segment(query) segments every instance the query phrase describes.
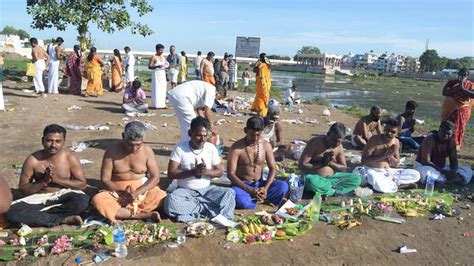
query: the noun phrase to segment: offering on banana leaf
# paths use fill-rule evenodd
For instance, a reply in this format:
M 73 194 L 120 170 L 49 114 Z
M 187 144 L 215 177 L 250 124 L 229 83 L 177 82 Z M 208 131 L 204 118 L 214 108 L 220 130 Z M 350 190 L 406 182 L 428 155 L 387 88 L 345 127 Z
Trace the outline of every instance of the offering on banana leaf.
M 391 195 L 385 195 L 380 198 L 380 203 L 391 206 L 397 210 L 402 215 L 407 217 L 411 217 L 424 216 L 423 212 L 431 210 L 436 209 L 440 206 L 444 206 L 443 208 L 449 216 L 450 211 L 449 207 L 454 200 L 453 196 L 451 194 L 443 192 L 435 192 L 433 196 L 427 197 L 423 194 L 423 190 L 412 190 L 408 192 L 395 193 Z
M 206 236 L 214 234 L 216 229 L 212 224 L 205 222 L 197 222 L 189 225 L 186 229 L 188 235 L 198 237 L 202 236 Z
M 251 217 L 248 217 L 241 222 L 237 228 L 230 228 L 227 235 L 226 240 L 236 243 L 242 242 L 247 244 L 264 243 L 268 243 L 274 240 L 279 240 L 288 239 L 292 237 L 301 235 L 311 230 L 312 224 L 308 222 L 300 220 L 292 221 L 293 222 L 288 221 L 281 224 L 277 224 L 285 219 L 277 215 L 264 215 L 260 220 L 256 220 Z M 270 223 L 270 219 L 276 226 L 261 223 Z

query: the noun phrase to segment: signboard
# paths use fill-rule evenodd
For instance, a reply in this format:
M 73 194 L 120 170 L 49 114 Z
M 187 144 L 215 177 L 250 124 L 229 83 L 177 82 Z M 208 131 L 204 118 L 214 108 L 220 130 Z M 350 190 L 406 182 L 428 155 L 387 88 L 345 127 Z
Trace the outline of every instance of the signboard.
M 246 57 L 257 58 L 259 57 L 260 45 L 260 38 L 258 37 L 242 37 L 238 36 L 236 39 L 236 45 L 235 56 L 238 57 Z

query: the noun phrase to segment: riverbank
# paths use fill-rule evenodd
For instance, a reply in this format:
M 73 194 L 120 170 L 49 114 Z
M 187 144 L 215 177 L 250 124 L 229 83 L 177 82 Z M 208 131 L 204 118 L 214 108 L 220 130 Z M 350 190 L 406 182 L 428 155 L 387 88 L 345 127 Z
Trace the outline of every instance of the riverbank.
M 472 232 L 474 218 L 468 215 L 469 210 L 464 210 L 462 224 L 454 218 L 447 218 L 441 221 L 429 221 L 427 217 L 409 218 L 405 224 L 389 224 L 364 217 L 362 226 L 345 231 L 320 222 L 308 233 L 291 241 L 279 241 L 266 245 L 227 244 L 223 230 L 219 230 L 215 235 L 204 238 L 189 238 L 185 246 L 175 249 L 165 248 L 160 245 L 131 248 L 126 261 L 113 259 L 103 265 L 126 265 L 166 263 L 174 265 L 219 264 L 268 264 L 303 265 L 316 263 L 323 264 L 409 264 L 470 264 L 474 259 L 472 249 L 474 238 L 461 236 L 465 232 Z M 164 189 L 170 182 L 165 173 L 171 150 L 180 137 L 177 120 L 172 109 L 152 111 L 153 116 L 136 118 L 127 117 L 120 111 L 121 93 L 106 93 L 101 98 L 86 98 L 62 94 L 39 98 L 30 93 L 32 82 L 21 82 L 21 65 L 13 69 L 13 64 L 5 61 L 5 79 L 3 85 L 8 111 L 0 113 L 0 130 L 2 148 L 0 152 L 0 173 L 5 177 L 17 196 L 19 175 L 15 173 L 14 164 L 21 164 L 30 153 L 41 148 L 41 134 L 45 125 L 50 123 L 92 125 L 99 124 L 108 126 L 109 130 L 102 131 L 78 130 L 68 130 L 66 144 L 67 149 L 75 142 L 89 142 L 95 145 L 75 155 L 81 159 L 87 159 L 93 163 L 83 165 L 88 182 L 87 192 L 91 193 L 101 188 L 100 177 L 101 160 L 106 148 L 120 140 L 125 119 L 138 119 L 149 123 L 157 128 L 146 132 L 145 141 L 154 150 L 161 174 L 160 187 Z M 353 129 L 357 118 L 341 110 L 331 109 L 331 116 L 323 116 L 324 105 L 305 104 L 297 107 L 293 112 L 284 111 L 281 116 L 284 129 L 283 136 L 285 143 L 296 139 L 307 140 L 315 135 L 325 134 L 333 121 L 341 122 Z M 216 126 L 227 150 L 237 139 L 244 137 L 243 123 L 249 116 L 231 117 L 213 113 L 213 120 L 225 119 L 224 123 Z M 83 251 L 40 259 L 33 264 L 42 265 L 48 263 L 52 265 L 73 264 L 76 257 L 80 256 L 85 260 L 92 257 L 92 253 Z M 461 155 L 461 163 L 474 166 L 474 145 L 470 135 Z M 392 251 L 403 244 L 418 250 L 418 254 L 400 254 Z M 248 98 L 254 95 L 231 90 L 230 97 L 242 96 Z M 346 153 L 361 154 L 345 142 Z M 473 184 L 461 189 L 474 192 Z M 261 205 L 260 209 L 274 210 L 271 206 Z M 79 106 L 81 110 L 67 110 L 73 105 Z M 144 86 L 149 98 L 149 86 L 146 82 Z M 295 163 L 287 158 L 284 163 Z M 237 214 L 246 213 L 237 210 Z

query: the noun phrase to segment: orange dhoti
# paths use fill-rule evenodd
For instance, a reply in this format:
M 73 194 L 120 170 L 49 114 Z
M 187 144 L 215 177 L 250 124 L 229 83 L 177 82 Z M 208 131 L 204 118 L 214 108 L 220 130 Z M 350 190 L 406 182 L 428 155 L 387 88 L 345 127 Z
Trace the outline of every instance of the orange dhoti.
M 134 203 L 128 205 L 126 208 L 130 210 L 131 215 L 142 213 L 148 213 L 154 211 L 162 205 L 166 196 L 166 192 L 157 187 L 154 187 L 143 194 L 138 196 Z M 117 212 L 122 208 L 118 202 L 118 192 L 102 191 L 93 197 L 92 204 L 98 211 L 102 215 L 107 218 L 111 222 L 115 222 Z M 129 185 L 133 191 L 144 183 L 142 179 L 135 180 L 115 181 L 115 184 L 119 186 L 121 190 L 126 190 Z
M 202 78 L 202 82 L 203 81 L 207 82 L 213 85 L 217 84 L 216 83 L 215 78 L 213 74 L 212 75 L 208 74 L 204 74 Z

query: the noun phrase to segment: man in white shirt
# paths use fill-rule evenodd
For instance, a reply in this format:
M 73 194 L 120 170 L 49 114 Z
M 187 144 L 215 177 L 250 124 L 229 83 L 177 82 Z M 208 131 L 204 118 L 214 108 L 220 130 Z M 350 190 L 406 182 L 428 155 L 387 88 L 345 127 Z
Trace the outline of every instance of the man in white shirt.
M 197 56 L 194 60 L 194 66 L 195 70 L 196 80 L 201 80 L 200 68 L 202 60 L 202 52 L 200 51 L 197 52 Z
M 212 126 L 211 113 L 211 109 L 216 98 L 221 100 L 222 96 L 217 90 L 215 86 L 206 82 L 194 80 L 179 85 L 169 91 L 168 98 L 174 109 L 180 126 L 181 134 L 180 141 L 189 141 L 191 137 L 187 134 L 190 127 L 191 120 L 197 116 L 206 117 Z M 211 125 L 210 129 L 214 134 L 215 132 Z
M 129 82 L 133 82 L 135 78 L 134 68 L 135 64 L 135 58 L 132 52 L 131 51 L 130 47 L 126 46 L 124 49 L 124 50 L 126 54 L 123 65 L 125 69 L 125 84 L 128 84 Z
M 200 117 L 196 117 L 191 122 L 191 127 L 188 133 L 191 139 L 190 141 L 183 141 L 175 146 L 168 165 L 168 178 L 177 180 L 178 188 L 168 195 L 164 207 L 165 212 L 172 218 L 182 222 L 187 222 L 196 220 L 202 217 L 207 218 L 212 218 L 220 214 L 229 219 L 233 219 L 234 215 L 235 201 L 235 193 L 233 189 L 229 188 L 215 186 L 210 184 L 210 179 L 220 177 L 223 171 L 221 163 L 221 159 L 215 146 L 206 141 L 210 124 L 206 118 Z

